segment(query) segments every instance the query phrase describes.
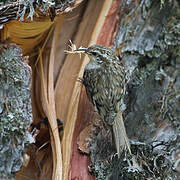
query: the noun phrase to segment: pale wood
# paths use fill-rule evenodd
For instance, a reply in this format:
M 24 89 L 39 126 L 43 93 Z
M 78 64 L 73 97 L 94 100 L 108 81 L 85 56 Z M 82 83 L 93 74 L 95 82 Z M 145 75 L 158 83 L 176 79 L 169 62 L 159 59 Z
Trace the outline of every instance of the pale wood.
M 57 116 L 62 118 L 65 125 L 64 129 L 64 133 L 62 142 L 63 164 L 63 180 L 68 180 L 70 172 L 69 171 L 69 167 L 72 149 L 72 143 L 71 145 L 76 119 L 80 92 L 82 87 L 81 83 L 77 82 L 78 77 L 82 77 L 83 70 L 88 61 L 88 57 L 84 57 L 81 60 L 78 55 L 68 55 L 63 66 L 56 84 L 55 91 L 55 99 L 59 99 L 56 102 L 56 108 Z M 98 1 L 96 0 L 92 0 L 88 2 L 87 9 L 84 15 L 81 23 L 79 26 L 74 42 L 77 47 L 83 46 L 84 47 L 88 47 L 89 45 L 96 44 L 97 39 L 107 14 L 111 6 L 112 0 L 102 0 Z
M 49 120 L 49 122 L 51 129 L 50 133 L 51 137 L 51 143 L 53 155 L 53 172 L 52 179 L 55 180 L 61 180 L 62 178 L 62 161 L 61 146 L 57 124 L 56 117 L 55 101 L 54 84 L 54 63 L 56 51 L 57 41 L 57 37 L 59 34 L 59 28 L 60 30 L 63 23 L 64 17 L 62 16 L 61 15 L 57 21 L 54 32 L 52 44 L 51 52 L 50 54 L 48 80 L 48 93 L 49 111 L 47 115 Z

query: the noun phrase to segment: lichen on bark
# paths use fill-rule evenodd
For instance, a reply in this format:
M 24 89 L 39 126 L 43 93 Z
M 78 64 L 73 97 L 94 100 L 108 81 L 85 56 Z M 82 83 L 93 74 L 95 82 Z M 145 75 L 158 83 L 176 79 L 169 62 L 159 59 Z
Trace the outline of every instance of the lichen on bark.
M 27 64 L 23 62 L 22 52 L 20 48 L 14 44 L 5 43 L 0 45 L 0 179 L 13 179 L 13 174 L 20 169 L 23 163 L 23 154 L 26 145 L 32 142 L 32 138 L 28 131 L 29 126 L 32 122 L 32 112 L 30 92 L 31 78 L 31 73 L 30 68 Z
M 41 14 L 44 14 L 45 16 L 50 15 L 50 17 L 52 12 L 53 16 L 57 15 L 56 14 L 56 11 L 61 12 L 63 12 L 66 8 L 71 6 L 74 4 L 75 0 L 16 0 L 18 1 L 10 0 L 0 0 L 0 12 L 2 17 L 0 17 L 0 24 L 2 24 L 11 20 L 19 18 L 20 21 L 24 21 L 26 19 L 30 18 L 31 22 L 32 21 L 35 15 L 39 16 L 36 10 L 41 11 Z

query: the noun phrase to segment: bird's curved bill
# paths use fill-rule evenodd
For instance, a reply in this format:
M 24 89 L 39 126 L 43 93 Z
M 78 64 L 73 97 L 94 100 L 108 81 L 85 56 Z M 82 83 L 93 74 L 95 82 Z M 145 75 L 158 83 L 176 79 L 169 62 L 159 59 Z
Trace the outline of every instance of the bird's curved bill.
M 63 51 L 70 54 L 75 54 L 76 53 L 80 54 L 83 53 L 87 53 L 87 51 L 88 53 L 87 48 L 81 48 L 81 47 L 78 49 L 77 50 L 75 46 L 75 48 L 71 47 L 71 50 L 67 51 L 68 50 Z
M 74 50 L 74 52 L 81 53 L 87 53 L 87 48 L 80 48 L 76 50 Z

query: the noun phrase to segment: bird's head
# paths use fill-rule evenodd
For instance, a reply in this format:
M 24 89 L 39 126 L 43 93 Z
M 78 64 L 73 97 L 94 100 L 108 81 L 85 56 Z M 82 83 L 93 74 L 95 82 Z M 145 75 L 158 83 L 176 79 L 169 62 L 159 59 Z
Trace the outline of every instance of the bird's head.
M 89 57 L 90 58 L 90 62 L 94 63 L 98 65 L 104 64 L 108 64 L 107 65 L 113 62 L 118 60 L 118 58 L 111 49 L 101 45 L 93 45 L 87 48 L 80 48 L 76 50 L 75 51 L 87 54 Z

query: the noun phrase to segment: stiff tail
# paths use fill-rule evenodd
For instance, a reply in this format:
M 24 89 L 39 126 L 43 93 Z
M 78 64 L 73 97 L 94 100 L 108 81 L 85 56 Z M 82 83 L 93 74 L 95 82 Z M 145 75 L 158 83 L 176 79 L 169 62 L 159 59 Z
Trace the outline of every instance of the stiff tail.
M 114 120 L 113 126 L 113 130 L 115 141 L 117 152 L 118 153 L 118 157 L 120 157 L 120 154 L 124 148 L 128 149 L 129 153 L 131 154 L 130 144 L 127 136 L 123 120 L 122 113 L 120 112 L 118 112 Z

